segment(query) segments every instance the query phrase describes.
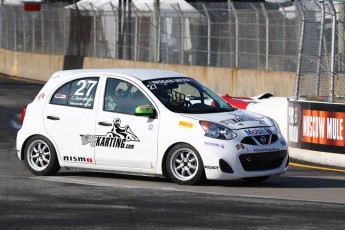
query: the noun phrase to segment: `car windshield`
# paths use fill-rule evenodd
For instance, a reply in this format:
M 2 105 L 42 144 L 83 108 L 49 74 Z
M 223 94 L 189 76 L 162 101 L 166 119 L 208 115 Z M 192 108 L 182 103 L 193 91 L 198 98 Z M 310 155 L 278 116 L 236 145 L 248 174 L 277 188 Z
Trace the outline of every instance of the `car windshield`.
M 191 78 L 183 77 L 176 77 L 174 78 L 167 78 L 143 81 L 144 85 L 170 110 L 177 113 L 182 113 L 199 114 L 210 113 L 227 112 L 237 110 L 230 105 L 215 93 L 201 84 L 195 80 Z

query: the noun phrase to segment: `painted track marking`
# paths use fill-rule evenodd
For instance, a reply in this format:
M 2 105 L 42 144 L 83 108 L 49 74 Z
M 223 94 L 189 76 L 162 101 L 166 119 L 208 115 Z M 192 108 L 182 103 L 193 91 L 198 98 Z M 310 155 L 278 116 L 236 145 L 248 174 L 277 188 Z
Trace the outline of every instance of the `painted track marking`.
M 290 162 L 289 164 L 293 166 L 305 168 L 316 169 L 328 171 L 338 172 L 342 172 L 345 173 L 345 170 L 339 169 L 330 168 L 324 167 L 315 166 L 307 165 L 296 163 Z

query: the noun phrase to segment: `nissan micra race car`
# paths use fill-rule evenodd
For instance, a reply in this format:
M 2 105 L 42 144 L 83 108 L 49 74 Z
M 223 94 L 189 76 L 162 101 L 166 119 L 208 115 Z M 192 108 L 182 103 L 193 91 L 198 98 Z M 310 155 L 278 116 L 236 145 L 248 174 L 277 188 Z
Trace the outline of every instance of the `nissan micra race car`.
M 212 91 L 192 78 L 178 73 L 160 70 L 136 69 L 105 69 L 103 70 L 77 70 L 61 71 L 54 74 L 44 86 L 32 103 L 23 108 L 22 117 L 23 124 L 17 135 L 17 153 L 20 160 L 24 160 L 29 169 L 36 175 L 42 176 L 56 174 L 61 167 L 108 171 L 133 174 L 163 176 L 169 178 L 178 184 L 196 184 L 203 179 L 218 180 L 242 179 L 252 182 L 263 181 L 271 176 L 284 173 L 288 167 L 288 159 L 287 142 L 283 137 L 276 122 L 271 118 L 233 107 Z

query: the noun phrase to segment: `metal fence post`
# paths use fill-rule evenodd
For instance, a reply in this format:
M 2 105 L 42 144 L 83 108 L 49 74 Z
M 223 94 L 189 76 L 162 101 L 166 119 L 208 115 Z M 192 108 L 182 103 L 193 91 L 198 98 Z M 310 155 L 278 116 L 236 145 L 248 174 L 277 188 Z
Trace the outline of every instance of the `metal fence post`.
M 23 14 L 23 51 L 26 52 L 26 25 L 25 14 Z
M 118 26 L 118 22 L 115 20 L 118 19 L 117 11 L 118 9 L 111 3 L 113 2 L 109 2 L 109 3 L 114 14 L 114 37 L 113 35 L 114 41 L 113 39 L 114 45 L 114 58 L 118 58 L 118 47 L 117 40 L 119 31 Z
M 4 40 L 6 40 L 6 44 L 5 48 L 9 49 L 10 48 L 9 45 L 9 38 L 8 40 L 9 34 L 9 26 L 8 19 L 6 11 L 6 9 L 3 10 L 5 18 L 4 16 L 5 19 L 6 17 L 6 34 L 5 38 L 8 38 Z
M 14 10 L 15 9 L 11 7 L 12 11 L 14 26 L 14 35 L 13 33 L 14 37 L 14 51 L 17 51 L 17 26 L 16 15 Z
M 181 19 L 180 21 L 181 35 L 180 34 L 181 42 L 180 58 L 180 62 L 179 64 L 183 65 L 184 63 L 184 20 L 182 12 L 180 7 L 179 4 L 175 4 L 177 5 L 176 9 L 171 3 L 171 7 L 176 11 L 179 16 L 180 20 Z
M 211 23 L 210 16 L 206 7 L 205 4 L 202 4 L 204 10 L 207 18 L 208 29 L 207 32 L 208 30 L 207 41 L 207 66 L 210 66 L 211 62 Z
M 96 41 L 97 37 L 96 36 L 96 25 L 97 27 L 96 22 L 97 24 L 96 19 L 96 13 L 94 9 L 94 7 L 91 1 L 90 3 L 91 8 L 93 15 L 93 57 L 96 57 L 96 45 L 97 47 Z
M 35 35 L 35 23 L 34 14 L 31 14 L 32 24 L 32 51 L 35 52 L 36 50 L 35 51 L 36 46 L 35 44 L 36 40 Z
M 0 31 L 4 31 L 4 24 L 5 16 L 4 18 L 2 11 L 3 13 L 3 7 L 4 6 L 0 5 L 0 16 L 2 20 L 1 19 L 0 26 Z M 3 43 L 2 45 L 3 41 L 3 35 L 4 37 L 3 33 L 0 33 L 0 48 L 3 48 Z
M 77 14 L 77 19 L 78 17 L 77 22 L 78 23 L 77 30 L 77 56 L 81 56 L 81 14 L 77 3 L 76 2 L 75 0 L 74 3 L 74 4 L 76 8 Z
M 260 27 L 259 29 L 260 24 L 259 17 L 258 9 L 252 4 L 250 4 L 253 9 L 255 10 L 256 18 L 256 37 L 257 59 L 257 67 L 259 67 L 260 59 L 260 40 L 259 33 Z
M 43 54 L 45 50 L 44 48 L 45 44 L 44 43 L 44 14 L 41 10 L 40 17 L 41 15 L 41 51 Z
M 64 17 L 63 22 L 64 31 L 63 35 L 64 41 L 62 42 L 64 42 L 63 46 L 65 50 L 64 51 L 64 55 L 68 55 L 68 51 L 67 40 L 68 34 L 70 34 L 70 30 L 68 26 L 67 28 L 68 22 L 67 24 L 68 16 L 67 11 L 63 11 L 64 13 L 63 12 Z
M 263 3 L 261 3 L 262 10 L 264 14 L 265 18 L 266 26 L 266 44 L 265 61 L 265 69 L 268 70 L 269 54 L 269 19 L 266 8 L 265 7 Z
M 336 11 L 334 7 L 333 2 L 329 2 L 330 7 L 332 15 L 332 38 L 331 57 L 331 93 L 330 101 L 332 101 L 333 102 L 335 98 L 335 91 L 334 93 L 335 87 L 335 77 L 337 73 L 335 71 L 335 49 L 336 31 L 336 26 L 337 20 L 336 15 Z
M 138 59 L 138 52 L 139 54 L 138 45 L 138 39 L 139 31 L 138 18 L 139 18 L 138 14 L 138 10 L 136 6 L 135 6 L 133 2 L 132 5 L 133 11 L 135 15 L 135 27 L 134 31 L 135 29 L 134 40 L 134 60 L 137 61 Z
M 287 15 L 286 11 L 284 7 L 281 7 L 278 9 L 282 9 L 283 13 L 284 11 L 283 24 L 283 37 L 282 35 L 283 41 L 283 45 L 282 43 L 283 48 L 283 52 L 285 55 L 286 49 L 286 25 Z
M 3 22 L 5 17 L 3 17 L 2 13 L 3 7 L 4 6 L 0 5 L 0 17 L 2 20 L 0 22 L 0 31 L 3 31 Z M 4 33 L 0 33 L 0 48 L 2 48 L 3 34 Z
M 345 27 L 344 29 L 345 21 L 345 3 L 344 1 L 342 2 L 338 2 L 338 57 L 339 55 L 338 64 L 338 72 L 340 72 L 343 74 L 345 71 Z
M 231 43 L 232 45 L 231 38 L 231 33 L 232 35 L 231 30 L 232 32 L 231 27 L 231 5 L 230 0 L 228 0 L 228 18 L 229 34 L 229 67 L 232 67 L 231 62 L 232 58 L 231 51 Z
M 324 33 L 324 29 L 325 13 L 325 9 L 324 2 L 320 2 L 321 4 L 321 18 L 320 33 L 319 44 L 318 57 L 317 67 L 318 65 L 317 72 L 317 78 L 316 85 L 317 93 L 317 97 L 320 97 L 320 80 L 321 64 L 322 46 Z
M 235 19 L 235 68 L 239 68 L 239 21 L 238 14 L 233 4 L 234 3 L 230 1 L 229 3 L 234 13 Z
M 301 22 L 300 29 L 300 40 L 298 52 L 298 57 L 296 73 L 295 86 L 295 100 L 298 100 L 299 94 L 299 88 L 301 73 L 301 67 L 302 55 L 303 45 L 305 26 L 305 15 L 304 11 L 303 6 L 300 2 L 297 2 L 296 5 L 298 4 L 300 9 L 300 13 L 301 19 L 300 17 Z
M 181 21 L 181 57 L 180 64 L 184 65 L 184 46 L 185 32 L 184 34 L 185 26 L 185 21 L 183 13 L 179 5 L 180 4 L 177 4 L 178 14 L 180 15 Z
M 154 0 L 153 3 L 153 13 L 152 17 L 153 27 L 154 46 L 153 55 L 153 61 L 157 63 L 160 61 L 160 41 L 159 37 L 160 29 L 159 31 L 160 21 L 160 4 L 159 0 Z

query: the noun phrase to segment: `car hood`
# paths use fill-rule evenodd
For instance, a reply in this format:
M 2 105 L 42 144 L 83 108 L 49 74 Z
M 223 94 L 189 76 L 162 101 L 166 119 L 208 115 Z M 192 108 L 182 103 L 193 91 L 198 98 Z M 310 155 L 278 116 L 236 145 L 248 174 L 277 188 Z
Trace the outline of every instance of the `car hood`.
M 224 125 L 232 129 L 240 129 L 254 127 L 263 127 L 274 126 L 273 121 L 269 118 L 260 114 L 239 109 L 238 110 L 230 112 L 215 113 L 201 114 L 181 114 L 182 116 L 198 120 L 210 121 Z

